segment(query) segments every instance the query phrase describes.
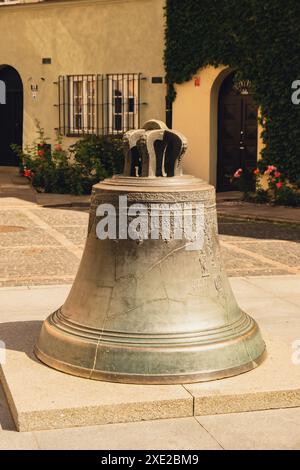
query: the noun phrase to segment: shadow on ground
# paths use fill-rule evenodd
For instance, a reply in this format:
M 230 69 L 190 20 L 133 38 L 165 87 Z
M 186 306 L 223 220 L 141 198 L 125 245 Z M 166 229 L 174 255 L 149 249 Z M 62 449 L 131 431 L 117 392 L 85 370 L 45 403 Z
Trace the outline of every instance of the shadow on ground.
M 33 352 L 33 346 L 37 339 L 41 329 L 43 322 L 41 321 L 21 321 L 17 322 L 8 322 L 0 324 L 0 338 L 5 344 L 6 349 L 17 351 L 24 352 L 28 357 L 36 362 L 40 362 L 35 356 Z
M 250 238 L 266 240 L 278 240 L 300 242 L 300 224 L 278 223 L 262 221 L 244 220 L 219 216 L 218 220 L 219 226 L 219 234 L 222 235 L 244 238 Z
M 6 349 L 23 352 L 32 360 L 39 363 L 40 362 L 35 356 L 33 352 L 33 347 L 39 335 L 43 322 L 41 321 L 27 321 L 23 322 L 9 322 L 0 324 L 0 338 L 5 344 Z M 1 386 L 1 381 L 0 384 L 0 429 L 12 431 L 16 429 L 12 418 L 9 409 L 4 392 Z M 23 374 L 21 370 L 19 374 Z M 0 379 L 2 375 L 0 371 Z

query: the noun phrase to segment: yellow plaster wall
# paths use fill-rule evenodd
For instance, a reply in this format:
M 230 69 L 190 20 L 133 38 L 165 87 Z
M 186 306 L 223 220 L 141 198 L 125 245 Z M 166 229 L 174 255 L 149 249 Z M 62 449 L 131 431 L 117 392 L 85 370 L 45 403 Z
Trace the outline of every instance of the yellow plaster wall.
M 141 122 L 150 118 L 165 119 L 165 84 L 151 84 L 151 76 L 164 76 L 163 55 L 164 31 L 163 0 L 68 0 L 4 6 L 0 6 L 0 65 L 7 64 L 14 67 L 19 73 L 22 79 L 24 88 L 24 145 L 35 137 L 35 119 L 39 119 L 51 139 L 54 135 L 54 128 L 58 126 L 58 111 L 54 105 L 58 103 L 58 94 L 57 85 L 53 84 L 60 75 L 74 74 L 115 73 L 141 73 L 147 78 L 142 83 L 142 101 L 148 104 L 142 105 Z M 39 89 L 36 101 L 32 99 L 30 84 L 37 84 Z M 52 65 L 42 65 L 42 57 L 51 57 Z M 72 139 L 66 137 L 66 144 L 72 143 Z

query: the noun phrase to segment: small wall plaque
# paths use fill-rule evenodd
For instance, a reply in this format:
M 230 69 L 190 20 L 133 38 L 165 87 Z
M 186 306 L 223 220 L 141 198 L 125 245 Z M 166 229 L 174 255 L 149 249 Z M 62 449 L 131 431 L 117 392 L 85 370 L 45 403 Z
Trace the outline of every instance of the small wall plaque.
M 45 64 L 51 64 L 52 60 L 51 58 L 42 58 L 42 63 Z
M 155 84 L 159 84 L 163 83 L 163 77 L 152 77 L 152 83 Z
M 200 76 L 195 76 L 194 79 L 194 83 L 195 87 L 200 87 L 201 83 L 201 81 Z

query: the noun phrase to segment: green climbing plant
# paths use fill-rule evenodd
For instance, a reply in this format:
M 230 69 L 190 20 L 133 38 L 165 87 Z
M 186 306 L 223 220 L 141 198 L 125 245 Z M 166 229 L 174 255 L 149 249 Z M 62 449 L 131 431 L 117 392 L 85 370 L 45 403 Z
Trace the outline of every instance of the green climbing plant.
M 262 152 L 262 166 L 273 165 L 286 172 L 288 179 L 300 187 L 300 107 L 293 104 L 291 98 L 293 81 L 300 79 L 300 0 L 228 0 L 221 2 L 217 0 L 167 0 L 165 10 L 167 20 L 165 56 L 166 77 L 169 85 L 169 100 L 175 100 L 174 85 L 190 80 L 199 69 L 209 65 L 216 66 L 223 65 L 238 69 L 244 78 L 251 80 L 255 99 L 261 110 L 262 138 L 265 146 Z

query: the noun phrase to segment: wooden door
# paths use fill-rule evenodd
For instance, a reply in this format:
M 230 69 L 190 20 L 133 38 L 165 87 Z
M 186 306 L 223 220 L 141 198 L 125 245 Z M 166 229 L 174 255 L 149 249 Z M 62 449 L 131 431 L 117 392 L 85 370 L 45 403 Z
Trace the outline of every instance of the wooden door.
M 8 66 L 0 68 L 0 79 L 5 85 L 5 98 L 0 106 L 0 165 L 17 166 L 19 162 L 17 157 L 11 148 L 11 144 L 22 145 L 23 123 L 23 92 L 21 79 L 16 71 L 11 67 Z
M 243 168 L 250 179 L 257 164 L 257 156 L 258 110 L 251 94 L 246 88 L 235 86 L 234 78 L 234 74 L 231 75 L 225 79 L 221 88 L 219 98 L 219 121 L 218 144 L 217 186 L 218 191 L 230 191 L 236 189 L 232 184 L 230 179 L 237 169 Z

